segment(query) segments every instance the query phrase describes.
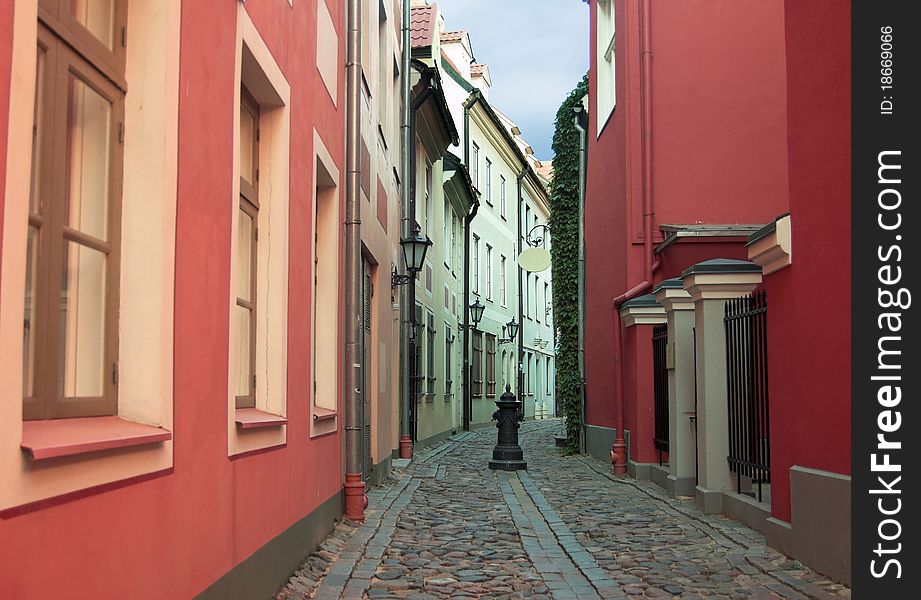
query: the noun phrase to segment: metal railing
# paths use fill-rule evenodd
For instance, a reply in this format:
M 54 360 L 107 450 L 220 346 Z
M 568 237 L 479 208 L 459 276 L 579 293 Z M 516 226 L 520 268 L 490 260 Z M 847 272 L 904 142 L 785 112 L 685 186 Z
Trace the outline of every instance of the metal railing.
M 759 502 L 763 500 L 762 484 L 770 483 L 770 452 L 767 335 L 767 292 L 760 291 L 747 296 L 726 301 L 724 321 L 725 325 L 728 392 L 729 448 L 728 460 L 731 471 L 736 474 L 737 491 L 746 493 L 742 488 L 742 477 L 750 478 L 752 484 L 757 484 L 757 495 Z
M 659 464 L 663 465 L 663 453 L 669 453 L 669 426 L 668 403 L 668 381 L 666 357 L 668 328 L 666 323 L 653 326 L 652 342 L 653 354 L 654 412 L 654 446 L 658 450 Z

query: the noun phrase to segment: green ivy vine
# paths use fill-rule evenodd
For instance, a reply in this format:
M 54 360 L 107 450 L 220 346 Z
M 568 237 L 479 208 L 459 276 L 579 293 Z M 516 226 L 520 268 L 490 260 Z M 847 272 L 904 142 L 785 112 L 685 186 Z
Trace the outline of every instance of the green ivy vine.
M 558 333 L 558 346 L 556 356 L 556 397 L 560 403 L 565 420 L 567 437 L 566 448 L 569 453 L 578 453 L 582 419 L 580 401 L 581 380 L 579 370 L 579 262 L 580 148 L 580 135 L 574 124 L 573 106 L 581 102 L 588 89 L 587 74 L 564 101 L 557 112 L 552 147 L 555 154 L 553 161 L 553 176 L 550 186 L 550 226 L 554 240 L 551 246 L 554 318 Z

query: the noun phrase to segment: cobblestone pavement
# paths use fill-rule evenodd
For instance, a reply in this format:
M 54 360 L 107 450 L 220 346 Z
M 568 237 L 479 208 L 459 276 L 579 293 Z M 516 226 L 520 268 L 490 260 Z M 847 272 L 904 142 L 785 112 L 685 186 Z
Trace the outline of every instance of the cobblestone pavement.
M 608 463 L 585 456 L 565 456 L 553 444 L 559 421 L 541 421 L 522 424 L 521 440 L 529 470 L 515 473 L 491 472 L 486 465 L 497 436 L 492 428 L 461 434 L 418 454 L 409 467 L 369 493 L 370 502 L 365 526 L 342 522 L 317 552 L 310 556 L 278 595 L 278 600 L 350 598 L 669 598 L 798 599 L 831 600 L 850 597 L 850 590 L 767 548 L 762 535 L 726 518 L 700 514 L 689 500 L 668 499 L 653 483 L 614 479 Z

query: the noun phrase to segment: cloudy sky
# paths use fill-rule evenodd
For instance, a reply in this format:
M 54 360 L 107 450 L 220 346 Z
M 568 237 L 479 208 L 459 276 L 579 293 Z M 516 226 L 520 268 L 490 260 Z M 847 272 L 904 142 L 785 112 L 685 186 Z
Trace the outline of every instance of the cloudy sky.
M 477 62 L 488 63 L 493 85 L 490 92 L 490 102 L 516 122 L 538 158 L 547 159 L 552 157 L 551 145 L 555 115 L 558 107 L 588 69 L 588 5 L 579 0 L 435 0 L 445 18 L 447 31 L 465 29 L 470 32 L 473 49 Z

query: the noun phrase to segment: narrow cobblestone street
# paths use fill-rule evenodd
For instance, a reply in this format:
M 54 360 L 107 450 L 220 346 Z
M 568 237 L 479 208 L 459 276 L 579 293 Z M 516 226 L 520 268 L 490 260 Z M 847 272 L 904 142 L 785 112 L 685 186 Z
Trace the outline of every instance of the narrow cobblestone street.
M 329 598 L 683 598 L 817 599 L 850 598 L 850 590 L 767 548 L 763 536 L 727 518 L 699 514 L 690 501 L 669 499 L 652 483 L 614 479 L 606 462 L 583 456 L 565 456 L 553 444 L 559 421 L 536 421 L 521 425 L 521 442 L 529 470 L 515 473 L 489 471 L 486 463 L 496 438 L 493 427 L 459 435 L 419 453 L 411 465 L 371 492 L 366 525 L 341 523 L 318 551 L 310 557 L 277 597 L 281 599 Z

